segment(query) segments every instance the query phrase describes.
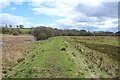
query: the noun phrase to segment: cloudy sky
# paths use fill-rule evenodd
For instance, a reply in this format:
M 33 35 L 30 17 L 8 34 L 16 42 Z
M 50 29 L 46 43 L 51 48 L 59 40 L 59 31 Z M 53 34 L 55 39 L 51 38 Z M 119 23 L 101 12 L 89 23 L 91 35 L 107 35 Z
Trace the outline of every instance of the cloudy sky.
M 118 0 L 1 0 L 0 3 L 0 9 L 3 11 L 0 11 L 0 26 L 2 26 L 6 24 L 11 25 L 9 24 L 15 25 L 22 24 L 26 26 L 24 27 L 34 27 L 44 25 L 42 26 L 47 26 L 55 28 L 64 29 L 77 29 L 79 30 L 84 29 L 88 31 L 111 31 L 116 32 L 118 29 Z

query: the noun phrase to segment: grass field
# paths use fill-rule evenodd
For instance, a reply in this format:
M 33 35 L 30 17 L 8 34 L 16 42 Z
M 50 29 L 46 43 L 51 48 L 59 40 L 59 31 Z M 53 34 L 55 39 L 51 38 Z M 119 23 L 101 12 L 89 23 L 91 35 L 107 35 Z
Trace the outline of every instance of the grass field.
M 98 51 L 107 55 L 112 58 L 117 59 L 119 59 L 118 54 L 118 47 L 119 49 L 118 41 L 118 37 L 98 37 L 93 36 L 89 37 L 78 37 L 80 38 L 75 37 L 71 38 L 76 41 L 75 42 L 79 43 L 91 49 Z
M 20 31 L 24 32 L 31 31 L 31 29 L 29 28 L 19 28 Z
M 8 36 L 10 34 L 4 34 L 0 33 L 0 36 Z
M 13 64 L 9 64 L 9 67 L 12 69 L 8 71 L 7 72 L 5 77 L 10 78 L 111 78 L 116 75 L 118 75 L 118 62 L 119 58 L 117 58 L 119 44 L 118 46 L 118 38 L 116 37 L 98 37 L 100 36 L 93 37 L 95 36 L 74 37 L 70 36 L 72 37 L 54 37 L 50 38 L 47 40 L 36 41 L 32 43 L 32 49 L 29 51 L 25 51 L 24 53 L 26 54 L 24 58 L 20 59 L 18 63 Z

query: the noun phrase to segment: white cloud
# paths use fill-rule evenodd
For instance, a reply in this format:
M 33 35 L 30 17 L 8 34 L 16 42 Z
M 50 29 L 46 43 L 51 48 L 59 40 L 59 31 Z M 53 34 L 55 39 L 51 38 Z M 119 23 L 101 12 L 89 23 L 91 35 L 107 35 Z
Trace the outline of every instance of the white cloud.
M 45 14 L 51 16 L 62 16 L 67 17 L 65 16 L 70 16 L 74 7 L 81 1 L 79 0 L 70 0 L 72 1 L 66 0 L 56 0 L 58 1 L 54 0 L 44 0 L 40 5 L 39 3 L 40 7 L 35 8 L 31 9 L 35 11 L 35 13 L 40 14 Z M 48 6 L 50 7 L 42 6 L 41 6 L 43 3 Z
M 15 2 L 16 5 L 22 5 L 24 3 L 20 2 Z
M 59 25 L 59 27 L 64 25 L 65 26 L 66 24 L 66 28 L 68 25 L 69 27 L 73 26 L 75 27 L 86 26 L 90 27 L 89 26 L 94 28 L 95 27 L 103 29 L 108 28 L 116 27 L 117 26 L 117 22 L 116 24 L 114 23 L 113 25 L 114 20 L 116 20 L 118 15 L 117 14 L 117 10 L 118 12 L 117 7 L 118 9 L 117 3 L 110 2 L 106 2 L 102 0 L 96 0 L 92 1 L 88 0 L 70 0 L 72 1 L 66 0 L 58 0 L 60 1 L 51 0 L 51 2 L 45 1 L 42 3 L 48 3 L 45 5 L 51 6 L 49 7 L 42 6 L 35 8 L 31 9 L 35 11 L 35 14 L 45 14 L 51 16 L 59 16 L 64 17 L 66 18 L 62 19 L 56 21 L 56 25 Z
M 61 17 L 65 16 L 69 16 L 69 12 L 67 12 L 71 10 L 70 9 L 66 9 L 58 8 L 60 9 L 55 8 L 51 8 L 43 7 L 41 8 L 33 8 L 32 10 L 36 11 L 35 12 L 35 14 L 45 14 L 51 16 L 61 16 Z
M 24 17 L 20 16 L 17 16 L 5 13 L 1 13 L 3 14 L 0 14 L 0 20 L 3 20 L 1 21 L 0 22 L 0 24 L 4 25 L 6 24 L 10 25 L 11 23 L 12 25 L 21 24 L 27 21 L 29 18 Z
M 15 27 L 17 25 L 24 25 L 26 27 L 32 27 L 41 26 L 39 25 L 43 26 L 47 26 L 49 25 L 39 24 L 35 24 L 27 21 L 33 18 L 30 18 L 21 16 L 17 16 L 5 13 L 1 13 L 3 14 L 0 14 L 0 26 L 11 25 L 13 25 Z
M 15 9 L 17 8 L 14 7 L 10 8 L 10 10 L 17 10 Z
M 3 7 L 8 6 L 10 6 L 10 2 L 15 2 L 17 4 L 23 4 L 21 3 L 30 1 L 29 5 L 33 7 L 32 10 L 33 10 L 35 14 L 39 15 L 40 14 L 45 14 L 51 16 L 57 16 L 64 17 L 64 19 L 56 20 L 56 23 L 53 23 L 49 25 L 51 26 L 56 26 L 60 27 L 63 26 L 69 28 L 88 29 L 86 28 L 94 30 L 95 29 L 102 29 L 104 30 L 110 28 L 108 29 L 116 28 L 117 24 L 117 7 L 118 7 L 116 3 L 109 3 L 112 2 L 118 2 L 119 0 L 87 0 L 4 0 L 3 3 L 4 3 Z M 25 24 L 29 24 L 31 25 L 33 24 L 28 22 Z M 103 2 L 107 2 L 108 3 L 103 3 Z M 35 24 L 34 24 L 32 25 L 37 25 Z M 19 22 L 18 20 L 17 22 Z
M 10 6 L 10 0 L 0 0 L 0 8 L 8 6 Z

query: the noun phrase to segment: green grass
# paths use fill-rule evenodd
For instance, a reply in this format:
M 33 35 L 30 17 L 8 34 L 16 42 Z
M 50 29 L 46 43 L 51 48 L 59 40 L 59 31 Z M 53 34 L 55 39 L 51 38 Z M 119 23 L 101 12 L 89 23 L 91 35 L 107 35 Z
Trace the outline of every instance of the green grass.
M 97 59 L 97 56 L 100 57 L 102 57 L 104 62 L 103 62 L 101 67 L 98 69 L 97 74 L 99 74 L 104 77 L 103 74 L 100 73 L 102 69 L 103 72 L 104 70 L 106 75 L 107 77 L 107 75 L 112 77 L 113 74 L 113 76 L 117 74 L 118 74 L 118 64 L 119 64 L 118 51 L 119 46 L 118 43 L 118 38 L 114 37 L 110 37 L 106 36 L 107 37 L 101 36 L 86 36 L 82 37 L 68 37 L 68 40 L 71 44 L 72 42 L 74 46 L 79 44 L 83 47 L 80 48 L 86 50 L 83 53 L 84 56 L 82 57 L 84 58 L 89 62 L 90 60 L 90 65 L 91 63 L 93 67 L 95 67 L 95 65 L 99 65 L 99 59 Z M 92 56 L 85 56 L 91 54 L 92 52 Z M 115 71 L 115 66 L 116 68 L 117 66 L 116 70 Z M 110 66 L 114 66 L 114 67 L 110 67 Z M 92 64 L 93 63 L 95 62 L 95 64 Z M 96 73 L 96 71 L 94 68 L 95 71 Z M 101 70 L 99 71 L 100 68 Z M 92 59 L 93 57 L 93 61 Z M 94 59 L 95 57 L 96 59 Z
M 18 28 L 19 30 L 24 32 L 31 31 L 31 29 L 27 28 Z
M 15 36 L 11 34 L 2 34 L 1 32 L 0 36 Z M 31 36 L 33 35 L 23 34 L 18 35 L 21 36 L 27 36 L 25 37 L 29 36 Z
M 117 63 L 115 59 L 114 61 L 113 58 L 109 57 L 108 54 L 111 53 L 117 54 L 116 47 L 118 47 L 117 43 L 116 38 L 110 37 L 101 37 L 95 36 L 97 37 L 91 36 L 87 37 L 54 37 L 50 38 L 47 40 L 36 41 L 33 43 L 32 44 L 33 49 L 25 56 L 25 60 L 24 61 L 20 63 L 16 63 L 15 66 L 11 64 L 13 68 L 12 68 L 13 70 L 8 72 L 6 76 L 6 77 L 11 78 L 110 78 L 117 74 L 115 71 L 116 68 L 111 68 L 110 70 L 109 66 L 112 66 L 110 65 L 117 67 Z M 101 63 L 100 62 L 99 58 L 95 59 L 97 60 L 92 59 L 92 57 L 101 57 L 103 58 L 104 62 L 103 62 L 101 67 L 99 67 L 97 66 Z M 81 49 L 85 49 L 85 51 L 83 52 L 74 46 L 79 45 L 77 44 L 81 45 Z M 86 54 L 91 54 L 92 52 L 92 56 L 86 56 Z M 65 48 L 66 50 L 64 51 L 60 49 Z M 101 70 L 101 69 L 105 67 L 106 67 L 105 69 Z M 109 69 L 107 72 L 106 69 Z M 110 49 L 111 47 L 112 49 L 112 50 Z
M 4 34 L 0 33 L 0 36 L 7 36 L 11 34 Z
M 52 38 L 48 40 L 44 41 L 35 42 L 35 49 L 30 53 L 31 54 L 27 56 L 25 62 L 28 62 L 28 64 L 22 63 L 18 64 L 14 70 L 7 75 L 8 77 L 17 78 L 24 77 L 24 78 L 28 77 L 26 78 L 44 77 L 49 77 L 47 78 L 51 77 L 55 78 L 56 77 L 74 77 L 72 76 L 75 68 L 74 67 L 74 63 L 71 61 L 69 61 L 69 56 L 65 54 L 67 53 L 65 51 L 61 51 L 61 48 L 65 47 L 64 46 L 62 41 L 63 40 L 58 37 L 56 39 Z M 32 56 L 34 55 L 35 57 Z
M 116 37 L 111 37 L 105 36 L 107 37 L 101 36 L 103 37 L 99 36 L 89 36 L 91 37 L 88 36 L 86 37 L 74 37 L 72 38 L 76 41 L 75 42 L 82 44 L 87 47 L 94 50 L 101 52 L 108 55 L 110 57 L 116 60 L 119 60 L 118 53 L 118 49 L 119 47 L 118 42 L 118 38 Z
M 72 38 L 70 37 L 67 38 L 69 39 L 65 38 L 65 41 L 66 39 L 69 43 L 69 46 L 68 51 L 72 52 L 76 54 L 76 56 L 74 60 L 77 64 L 76 65 L 80 72 L 84 73 L 85 78 L 109 78 L 113 76 L 108 75 L 108 73 L 103 70 L 102 72 L 98 67 L 99 63 L 98 61 L 97 64 L 93 62 L 95 61 L 90 58 L 92 57 L 86 56 L 84 55 L 86 54 L 81 52 L 73 46 L 77 45 L 75 43 L 75 42 L 68 38 Z M 109 62 L 110 63 L 111 61 L 111 65 L 113 61 L 110 59 L 109 58 L 109 57 L 99 52 L 92 50 L 88 48 L 84 47 L 87 53 L 91 52 L 96 54 L 97 55 L 105 57 L 107 59 L 105 59 L 107 63 Z M 91 66 L 93 68 L 88 68 Z M 86 62 L 87 59 L 87 64 Z
M 91 44 L 85 43 L 86 48 L 87 47 L 95 50 L 103 53 L 108 55 L 110 57 L 116 60 L 119 60 L 118 53 L 118 49 L 119 47 L 109 45 L 103 44 Z
M 83 37 L 72 37 L 72 39 L 77 41 L 80 42 L 84 42 L 92 44 L 104 44 L 108 45 L 119 46 L 118 43 L 118 41 L 119 37 L 115 37 L 103 36 L 85 36 Z

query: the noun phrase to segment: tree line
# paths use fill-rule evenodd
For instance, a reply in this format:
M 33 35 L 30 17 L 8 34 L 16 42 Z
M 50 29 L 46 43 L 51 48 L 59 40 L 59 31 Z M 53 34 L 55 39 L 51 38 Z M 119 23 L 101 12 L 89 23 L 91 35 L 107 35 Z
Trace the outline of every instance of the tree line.
M 45 26 L 41 26 L 33 29 L 31 29 L 33 30 L 29 33 L 35 36 L 37 40 L 44 40 L 50 38 L 48 37 L 62 36 L 119 36 L 120 32 L 120 31 L 119 31 L 115 33 L 111 32 L 102 32 L 104 31 L 96 32 L 89 32 L 85 30 L 80 30 L 80 31 L 75 29 L 71 30 L 68 29 L 64 30 L 55 28 L 43 27 Z
M 24 28 L 24 25 L 16 25 L 16 28 Z M 5 25 L 6 28 L 10 27 L 8 28 L 13 28 L 13 25 Z
M 63 36 L 119 36 L 120 32 L 120 31 L 116 32 L 117 33 L 109 32 L 102 32 L 104 31 L 96 32 L 89 32 L 85 30 L 80 30 L 72 29 L 74 30 L 65 29 L 65 30 L 54 28 L 47 27 L 43 26 L 41 26 L 34 28 L 29 28 L 32 30 L 28 31 L 24 31 L 24 32 L 19 29 L 21 28 L 14 28 L 2 27 L 2 29 L 0 29 L 0 33 L 7 34 L 17 35 L 24 34 L 30 34 L 35 36 L 37 40 L 44 40 L 50 38 L 48 37 Z M 25 29 L 24 27 L 23 29 Z
M 1 27 L 0 29 L 0 33 L 4 34 L 17 35 L 15 36 L 22 34 L 29 34 L 29 31 L 23 31 L 19 30 L 22 28 L 13 28 L 5 27 Z

